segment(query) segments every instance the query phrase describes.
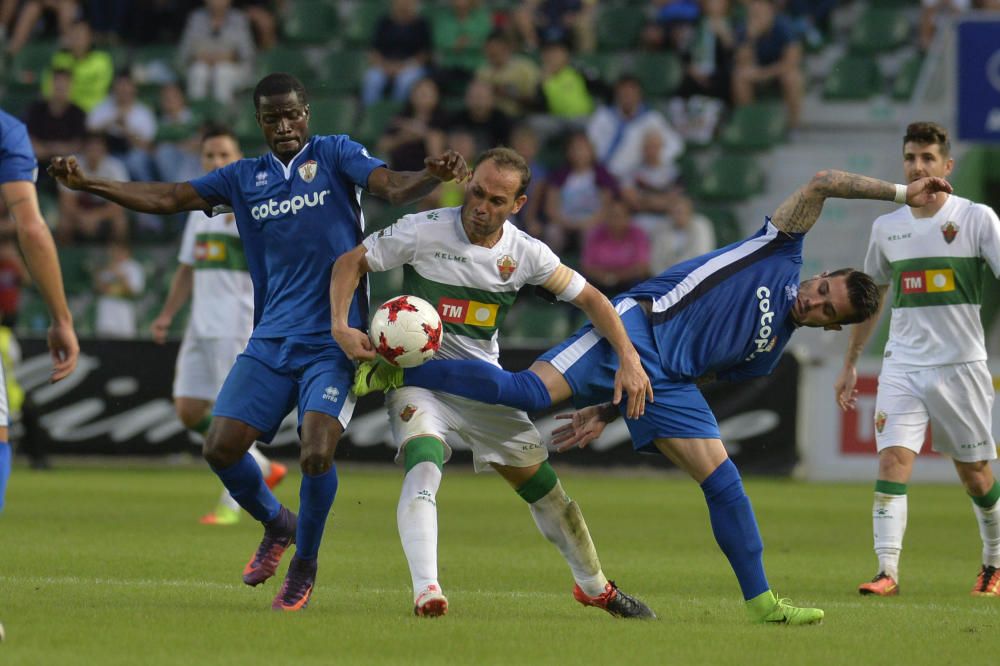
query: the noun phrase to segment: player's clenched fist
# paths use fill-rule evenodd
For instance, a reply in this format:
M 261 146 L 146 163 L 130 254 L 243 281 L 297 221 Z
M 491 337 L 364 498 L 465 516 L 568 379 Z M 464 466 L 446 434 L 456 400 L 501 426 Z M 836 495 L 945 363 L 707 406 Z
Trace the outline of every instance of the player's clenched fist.
M 56 156 L 51 160 L 46 172 L 52 177 L 65 186 L 71 189 L 80 189 L 85 182 L 85 178 L 75 156 L 66 157 Z
M 462 155 L 453 150 L 449 149 L 440 155 L 426 158 L 425 165 L 429 173 L 439 180 L 445 182 L 453 180 L 458 183 L 462 182 L 469 176 L 470 172 L 467 163 Z

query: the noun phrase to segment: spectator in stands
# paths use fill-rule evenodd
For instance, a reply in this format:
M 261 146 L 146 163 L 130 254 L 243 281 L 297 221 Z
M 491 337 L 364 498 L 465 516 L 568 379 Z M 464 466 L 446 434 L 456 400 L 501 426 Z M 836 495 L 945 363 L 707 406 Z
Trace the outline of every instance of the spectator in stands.
M 127 71 L 121 71 L 115 77 L 111 94 L 88 114 L 87 123 L 88 132 L 105 133 L 110 154 L 125 162 L 132 179 L 145 181 L 154 180 L 151 152 L 157 129 L 157 123 L 153 110 L 138 99 L 136 85 Z
M 540 143 L 538 135 L 529 124 L 521 124 L 514 127 L 511 133 L 511 147 L 524 158 L 529 167 L 531 174 L 531 179 L 525 192 L 528 198 L 524 206 L 510 218 L 518 227 L 534 237 L 541 238 L 543 233 L 543 224 L 541 215 L 548 172 L 547 168 L 538 158 L 540 150 Z
M 450 7 L 436 14 L 432 26 L 432 32 L 435 58 L 437 67 L 441 70 L 443 80 L 466 82 L 483 62 L 483 52 L 486 40 L 492 30 L 492 18 L 489 12 L 481 6 L 480 0 L 450 0 Z
M 108 247 L 108 263 L 95 274 L 94 287 L 98 294 L 96 308 L 95 333 L 98 337 L 117 338 L 134 338 L 137 334 L 137 313 L 136 300 L 141 294 L 145 286 L 145 275 L 142 266 L 132 258 L 129 246 L 123 241 L 112 241 Z
M 923 51 L 927 51 L 933 40 L 938 22 L 944 17 L 963 13 L 969 11 L 972 7 L 972 0 L 922 0 L 922 5 L 919 26 L 919 48 Z
M 43 79 L 43 95 L 48 98 L 51 93 L 51 71 L 62 69 L 72 72 L 72 84 L 70 94 L 71 101 L 88 113 L 107 97 L 114 75 L 114 65 L 110 54 L 105 51 L 93 48 L 93 35 L 89 24 L 83 20 L 77 20 L 61 36 L 61 49 L 54 54 L 51 63 L 51 70 Z
M 632 220 L 651 237 L 655 237 L 657 230 L 666 226 L 668 213 L 677 194 L 678 171 L 674 163 L 665 161 L 663 155 L 663 139 L 660 133 L 654 129 L 649 129 L 642 138 L 641 161 L 621 179 L 620 184 L 623 198 L 634 213 Z
M 160 88 L 158 128 L 154 153 L 154 162 L 158 178 L 167 182 L 178 182 L 190 180 L 203 174 L 200 162 L 200 139 L 201 129 L 204 119 L 194 113 L 188 105 L 183 91 L 179 84 L 169 83 Z
M 378 19 L 373 33 L 372 48 L 369 54 L 370 65 L 364 74 L 362 85 L 362 103 L 368 106 L 382 99 L 387 86 L 391 84 L 392 99 L 402 102 L 406 100 L 413 85 L 426 75 L 432 47 L 430 23 L 420 14 L 417 0 L 392 0 L 389 12 Z
M 29 40 L 35 27 L 44 14 L 52 13 L 55 17 L 59 35 L 65 33 L 79 16 L 80 8 L 78 0 L 28 0 L 21 4 L 14 23 L 10 40 L 5 47 L 5 57 L 10 58 L 17 54 Z
M 700 0 L 700 14 L 688 38 L 678 40 L 670 44 L 681 59 L 684 66 L 684 77 L 676 95 L 687 99 L 697 94 L 729 101 L 731 93 L 732 62 L 736 39 L 729 16 L 730 5 L 729 0 Z
M 128 232 L 128 219 L 125 211 L 121 206 L 87 193 L 70 190 L 60 186 L 58 198 L 59 214 L 56 235 L 61 244 L 69 244 L 74 242 L 101 241 L 109 239 L 124 240 Z M 86 172 L 111 180 L 128 180 L 128 171 L 121 162 L 108 154 L 106 140 L 103 134 L 92 133 L 85 136 L 82 154 L 82 165 Z
M 666 223 L 650 234 L 653 240 L 650 261 L 651 274 L 657 274 L 678 263 L 706 253 L 716 248 L 716 239 L 713 225 L 707 217 L 695 211 L 693 202 L 684 192 L 676 192 L 670 201 Z
M 247 86 L 252 76 L 255 48 L 249 21 L 245 13 L 231 6 L 231 0 L 205 0 L 205 7 L 191 13 L 182 35 L 179 50 L 179 64 L 186 75 L 190 99 L 200 100 L 210 96 L 221 104 L 229 104 L 237 91 Z
M 697 23 L 701 13 L 701 9 L 698 0 L 652 0 L 649 12 L 651 21 L 643 28 L 641 40 L 644 47 L 659 50 L 663 49 L 674 50 L 687 47 L 692 38 L 692 27 Z
M 563 122 L 575 122 L 584 121 L 593 112 L 594 104 L 583 75 L 571 63 L 571 54 L 568 44 L 563 41 L 551 41 L 544 44 L 541 52 L 542 62 L 542 74 L 541 93 L 547 113 Z
M 445 207 L 461 206 L 464 201 L 465 191 L 465 183 L 458 183 L 454 181 L 440 183 L 428 196 L 418 203 L 419 210 L 426 210 Z M 449 129 L 446 139 L 446 148 L 454 150 L 460 154 L 470 166 L 475 163 L 475 159 L 479 152 L 474 134 L 466 128 L 456 126 Z
M 430 78 L 423 78 L 412 87 L 407 104 L 390 122 L 384 135 L 378 140 L 377 151 L 386 156 L 392 170 L 417 171 L 424 167 L 424 159 L 429 155 L 439 154 L 444 151 L 447 115 L 440 105 L 440 95 L 437 84 Z
M 277 21 L 274 10 L 276 5 L 279 10 L 287 4 L 287 0 L 278 0 L 274 3 L 270 0 L 235 0 L 235 7 L 246 14 L 256 37 L 256 45 L 263 51 L 271 50 L 277 43 L 278 32 L 277 27 Z
M 614 198 L 607 210 L 607 216 L 584 236 L 581 261 L 583 274 L 593 285 L 609 296 L 617 295 L 651 276 L 650 265 L 650 240 L 646 233 L 631 221 L 627 204 L 621 198 Z
M 72 76 L 68 70 L 56 70 L 52 75 L 51 94 L 48 100 L 41 99 L 33 103 L 29 108 L 26 115 L 26 126 L 39 164 L 47 164 L 52 157 L 59 155 L 75 154 L 79 152 L 86 132 L 86 113 L 70 100 Z M 38 187 L 55 194 L 55 183 L 43 170 L 39 170 Z
M 488 38 L 485 47 L 486 61 L 476 73 L 476 79 L 487 83 L 492 86 L 497 107 L 512 118 L 521 116 L 526 110 L 535 106 L 542 74 L 539 68 L 529 57 L 514 53 L 514 46 L 509 36 L 503 30 L 495 30 Z
M 0 325 L 12 328 L 16 327 L 22 287 L 30 282 L 30 276 L 22 259 L 16 243 L 16 236 L 11 233 L 0 236 Z
M 570 134 L 566 144 L 566 166 L 554 171 L 549 178 L 545 192 L 545 209 L 546 223 L 543 236 L 548 245 L 555 251 L 578 252 L 581 246 L 582 236 L 607 218 L 611 200 L 617 197 L 617 185 L 613 176 L 598 162 L 590 141 L 585 132 L 577 131 Z
M 188 15 L 201 4 L 200 0 L 143 0 L 139 2 L 133 0 L 129 2 L 129 10 L 127 15 L 126 28 L 122 36 L 126 42 L 139 46 L 154 43 L 176 43 L 177 38 L 183 31 Z
M 804 87 L 804 79 L 801 71 L 802 49 L 791 21 L 787 16 L 778 13 L 774 0 L 749 0 L 746 23 L 738 33 L 738 47 L 736 52 L 732 88 L 733 103 L 743 105 L 753 102 L 758 88 L 764 85 L 777 85 L 780 89 L 788 115 L 788 125 L 790 129 L 798 128 Z
M 471 133 L 474 137 L 476 148 L 473 152 L 473 156 L 490 148 L 508 144 L 511 127 L 511 119 L 496 107 L 492 86 L 482 80 L 474 80 L 467 85 L 462 109 L 449 117 L 449 127 L 463 129 Z
M 594 146 L 600 162 L 618 178 L 624 178 L 634 171 L 642 159 L 641 147 L 645 136 L 650 132 L 657 132 L 661 138 L 661 162 L 672 165 L 684 150 L 684 142 L 680 135 L 673 129 L 660 111 L 648 107 L 643 100 L 643 91 L 640 81 L 632 75 L 624 75 L 615 82 L 613 105 L 604 105 L 594 112 L 587 126 L 587 134 Z
M 512 19 L 524 45 L 529 50 L 536 50 L 540 44 L 555 41 L 573 44 L 577 52 L 592 52 L 596 46 L 595 17 L 598 2 L 594 0 L 523 0 L 520 6 L 512 15 Z
M 797 33 L 804 41 L 812 47 L 822 46 L 825 34 L 829 34 L 831 27 L 831 19 L 833 11 L 838 4 L 838 0 L 788 0 L 785 9 L 790 18 Z
M 131 0 L 85 0 L 85 14 L 90 24 L 94 34 L 95 42 L 102 45 L 115 44 L 121 42 L 121 36 L 125 34 L 128 28 L 128 18 L 130 5 L 139 4 Z

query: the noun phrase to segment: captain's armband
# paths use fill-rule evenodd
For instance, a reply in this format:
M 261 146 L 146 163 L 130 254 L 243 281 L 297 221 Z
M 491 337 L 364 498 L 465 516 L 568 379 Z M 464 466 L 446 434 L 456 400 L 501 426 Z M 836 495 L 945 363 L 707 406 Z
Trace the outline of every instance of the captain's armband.
M 545 283 L 540 286 L 555 295 L 561 301 L 571 301 L 577 297 L 583 290 L 586 284 L 586 280 L 579 273 L 563 264 L 560 264 Z

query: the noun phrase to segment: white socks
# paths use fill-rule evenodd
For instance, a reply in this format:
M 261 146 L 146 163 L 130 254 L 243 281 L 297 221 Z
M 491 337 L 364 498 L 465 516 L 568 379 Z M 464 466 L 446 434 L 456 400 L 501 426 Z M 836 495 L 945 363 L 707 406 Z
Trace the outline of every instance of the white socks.
M 874 494 L 873 517 L 874 549 L 879 561 L 880 570 L 890 576 L 898 583 L 899 579 L 898 571 L 900 554 L 907 521 L 907 494 L 889 494 L 876 491 Z
M 578 505 L 569 498 L 562 489 L 561 483 L 557 482 L 554 488 L 546 495 L 529 506 L 530 510 L 538 528 L 545 537 L 556 546 L 571 568 L 575 581 L 586 594 L 593 597 L 603 593 L 608 582 L 603 572 L 590 534 Z
M 986 565 L 1000 568 L 1000 501 L 987 509 L 973 503 L 973 507 L 978 523 L 983 545 L 982 563 Z
M 436 496 L 442 477 L 442 471 L 432 462 L 420 462 L 405 475 L 397 509 L 397 525 L 402 545 L 410 570 L 415 598 L 427 585 L 438 584 L 437 547 L 438 528 L 436 508 Z

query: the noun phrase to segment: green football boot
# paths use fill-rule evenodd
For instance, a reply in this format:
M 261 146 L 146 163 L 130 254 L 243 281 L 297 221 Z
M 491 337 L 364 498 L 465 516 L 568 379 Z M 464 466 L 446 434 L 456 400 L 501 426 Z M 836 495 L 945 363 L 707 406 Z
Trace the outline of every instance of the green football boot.
M 769 590 L 746 602 L 748 614 L 753 622 L 764 624 L 804 625 L 821 623 L 824 617 L 824 611 L 820 609 L 795 607 L 790 604 L 789 600 L 776 598 L 773 592 Z
M 403 383 L 403 369 L 377 360 L 375 361 L 365 361 L 360 364 L 356 372 L 353 390 L 356 396 L 360 397 L 379 390 L 386 391 L 400 387 Z

